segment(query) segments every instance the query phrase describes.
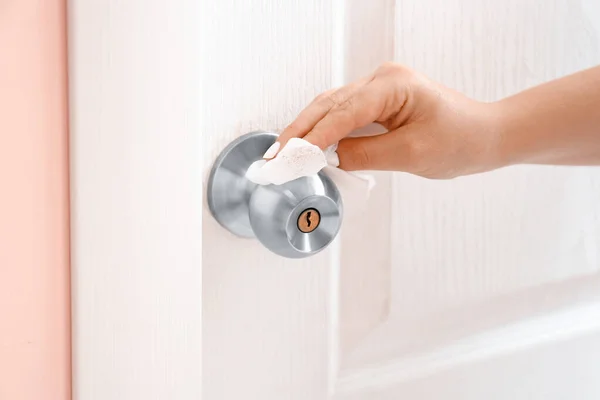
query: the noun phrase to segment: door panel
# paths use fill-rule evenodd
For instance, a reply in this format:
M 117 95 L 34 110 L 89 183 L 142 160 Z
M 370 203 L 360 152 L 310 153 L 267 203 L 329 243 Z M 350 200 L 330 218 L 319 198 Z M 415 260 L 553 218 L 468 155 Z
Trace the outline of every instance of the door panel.
M 591 379 L 589 368 L 598 370 L 600 262 L 600 169 L 594 168 L 524 167 L 512 168 L 445 182 L 430 181 L 402 174 L 394 174 L 393 185 L 391 245 L 391 308 L 386 322 L 350 352 L 344 353 L 336 392 L 339 398 L 397 398 L 401 396 L 429 398 L 562 399 L 568 392 L 570 398 L 596 398 L 600 393 L 600 385 Z M 453 88 L 484 101 L 496 100 L 531 86 L 600 63 L 600 12 L 594 2 L 554 1 L 550 2 L 524 1 L 495 2 L 430 0 L 424 2 L 396 1 L 396 59 Z
M 236 238 L 217 224 L 204 204 L 203 223 L 203 333 L 204 397 L 208 399 L 271 398 L 292 392 L 299 398 L 321 398 L 326 392 L 329 352 L 328 334 L 333 318 L 331 304 L 335 274 L 334 251 L 328 250 L 308 259 L 288 260 L 270 253 L 255 240 Z M 204 54 L 210 55 L 210 61 L 202 64 L 203 93 L 202 126 L 204 149 L 204 183 L 215 158 L 226 145 L 241 134 L 260 129 L 281 129 L 312 98 L 332 85 L 332 1 L 250 2 L 235 0 L 216 3 L 204 4 L 202 13 L 205 44 Z
M 71 0 L 69 6 L 69 31 L 71 142 L 72 258 L 74 396 L 75 400 L 152 399 L 198 399 L 201 395 L 201 213 L 201 161 L 198 116 L 198 9 L 195 1 L 105 0 L 101 1 Z
M 352 400 L 394 400 L 400 398 L 423 399 L 448 399 L 475 400 L 483 398 L 493 400 L 522 399 L 530 400 L 565 399 L 594 400 L 598 398 L 599 391 L 597 379 L 600 354 L 600 334 L 596 333 L 573 336 L 566 340 L 553 340 L 539 344 L 540 336 L 519 349 L 506 347 L 500 353 L 492 355 L 485 352 L 479 352 L 480 357 L 475 357 L 471 354 L 460 363 L 434 369 L 427 367 L 427 371 L 422 370 L 415 374 L 413 370 L 391 368 L 386 370 L 375 369 L 355 380 L 349 381 L 341 379 L 335 399 Z M 594 317 L 598 318 L 597 312 Z
M 203 391 L 207 399 L 250 398 L 254 399 L 277 398 L 311 399 L 324 398 L 333 389 L 340 351 L 350 348 L 385 318 L 389 304 L 390 224 L 379 217 L 389 214 L 391 176 L 379 173 L 366 213 L 345 217 L 339 239 L 317 256 L 302 260 L 287 260 L 271 254 L 255 240 L 237 239 L 217 225 L 205 206 L 203 256 L 205 313 L 203 317 L 205 382 Z M 363 1 L 338 1 L 248 2 L 236 0 L 206 6 L 203 13 L 206 44 L 205 53 L 211 57 L 211 62 L 203 64 L 203 93 L 217 95 L 203 106 L 202 122 L 205 148 L 205 180 L 214 159 L 227 144 L 241 134 L 258 129 L 282 130 L 298 112 L 319 93 L 371 72 L 373 68 L 393 56 L 393 5 L 390 0 L 367 6 Z M 223 31 L 223 25 L 236 26 L 231 30 Z M 360 251 L 363 246 L 370 248 L 372 253 Z M 372 270 L 365 269 L 365 263 L 372 263 Z
M 387 316 L 391 299 L 390 295 L 391 261 L 391 238 L 392 220 L 388 217 L 392 211 L 392 175 L 386 172 L 371 171 L 377 185 L 371 190 L 367 205 L 360 213 L 356 212 L 345 216 L 343 228 L 340 235 L 342 245 L 340 249 L 339 297 L 339 350 L 342 354 L 351 350 L 374 328 L 378 326 Z M 344 83 L 352 82 L 371 73 L 384 62 L 394 60 L 395 30 L 394 0 L 384 0 L 373 2 L 366 2 L 362 0 L 347 0 L 342 3 L 345 13 L 340 22 L 343 26 L 344 37 L 337 39 L 343 51 L 335 57 L 343 62 L 338 63 Z M 370 126 L 356 133 L 365 134 L 371 130 L 382 132 L 382 127 Z

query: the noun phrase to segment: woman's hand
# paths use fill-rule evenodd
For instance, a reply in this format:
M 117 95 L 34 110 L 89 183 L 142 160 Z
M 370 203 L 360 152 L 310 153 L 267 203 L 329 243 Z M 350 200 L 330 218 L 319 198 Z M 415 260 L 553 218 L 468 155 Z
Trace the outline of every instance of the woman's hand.
M 449 178 L 486 171 L 502 166 L 502 161 L 499 152 L 500 130 L 496 128 L 496 111 L 493 105 L 475 101 L 436 83 L 401 65 L 386 63 L 377 69 L 372 75 L 343 87 L 323 93 L 310 103 L 282 133 L 278 140 L 282 147 L 292 137 L 303 138 L 323 149 L 339 141 L 338 152 L 341 168 L 348 170 L 384 170 L 403 171 L 429 178 Z M 355 138 L 347 138 L 350 132 L 374 122 L 381 124 L 388 132 L 375 136 Z

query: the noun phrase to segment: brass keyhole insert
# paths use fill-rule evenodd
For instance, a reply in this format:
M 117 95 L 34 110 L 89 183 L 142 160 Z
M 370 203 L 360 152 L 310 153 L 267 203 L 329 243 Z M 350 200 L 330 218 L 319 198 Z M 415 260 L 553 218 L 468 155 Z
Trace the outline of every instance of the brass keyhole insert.
M 310 208 L 305 210 L 299 215 L 297 223 L 298 228 L 301 232 L 305 233 L 309 233 L 315 230 L 319 225 L 321 218 L 319 211 L 313 208 Z

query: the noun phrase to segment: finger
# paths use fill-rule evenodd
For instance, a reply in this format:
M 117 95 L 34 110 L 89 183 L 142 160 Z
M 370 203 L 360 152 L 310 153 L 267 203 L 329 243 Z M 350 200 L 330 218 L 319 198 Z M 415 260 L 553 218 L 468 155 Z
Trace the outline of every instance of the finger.
M 328 90 L 315 98 L 297 117 L 293 122 L 284 129 L 277 140 L 278 144 L 274 144 L 274 148 L 268 155 L 274 157 L 279 149 L 283 148 L 289 139 L 296 137 L 301 138 L 311 131 L 318 122 L 337 104 L 342 103 L 353 94 L 352 93 L 371 79 L 370 77 L 365 77 L 341 88 Z
M 305 108 L 301 111 L 294 121 L 283 130 L 278 139 L 281 144 L 285 144 L 290 139 L 294 137 L 302 137 L 308 133 L 316 123 L 324 117 L 334 104 L 330 99 L 330 95 L 338 89 L 331 89 L 320 94 Z
M 348 171 L 367 170 L 400 171 L 412 172 L 416 166 L 415 157 L 419 157 L 415 153 L 417 140 L 415 138 L 419 133 L 412 127 L 407 126 L 380 135 L 367 137 L 353 138 L 348 138 L 340 141 L 337 150 L 340 162 L 340 168 Z
M 262 158 L 269 159 L 274 158 L 277 154 L 279 150 L 283 148 L 289 139 L 296 137 L 304 137 L 316 123 L 325 116 L 333 104 L 328 102 L 329 96 L 338 89 L 331 89 L 317 96 L 306 108 L 302 110 L 293 122 L 284 129 L 275 142 L 264 154 Z
M 385 87 L 385 83 L 381 81 L 371 80 L 366 84 L 358 88 L 353 92 L 344 100 L 338 103 L 333 107 L 329 111 L 306 135 L 304 139 L 319 147 L 323 150 L 339 141 L 347 136 L 354 130 L 365 126 L 377 120 L 384 110 L 386 99 L 389 89 Z

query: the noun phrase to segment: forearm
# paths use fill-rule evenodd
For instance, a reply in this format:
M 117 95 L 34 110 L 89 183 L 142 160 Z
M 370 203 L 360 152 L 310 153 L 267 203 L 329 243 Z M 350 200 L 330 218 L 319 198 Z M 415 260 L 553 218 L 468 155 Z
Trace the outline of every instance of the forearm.
M 517 164 L 600 165 L 600 67 L 595 67 L 530 89 L 495 103 L 497 109 L 500 140 L 499 155 L 504 165 Z

